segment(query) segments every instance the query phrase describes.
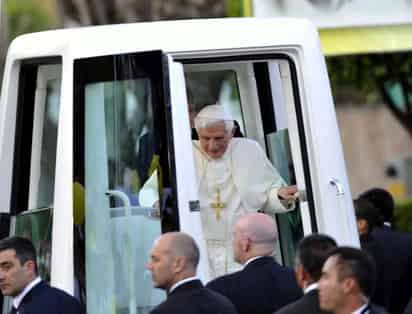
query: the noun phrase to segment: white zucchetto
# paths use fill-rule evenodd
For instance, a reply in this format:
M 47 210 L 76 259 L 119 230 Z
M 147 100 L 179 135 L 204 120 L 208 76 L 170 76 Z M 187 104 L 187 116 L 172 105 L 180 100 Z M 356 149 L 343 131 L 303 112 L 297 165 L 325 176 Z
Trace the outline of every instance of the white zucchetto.
M 233 119 L 230 114 L 226 111 L 224 107 L 220 105 L 210 105 L 204 107 L 196 116 L 194 121 L 196 130 L 198 130 L 223 121 L 225 122 L 226 129 L 229 130 L 233 129 L 234 124 Z

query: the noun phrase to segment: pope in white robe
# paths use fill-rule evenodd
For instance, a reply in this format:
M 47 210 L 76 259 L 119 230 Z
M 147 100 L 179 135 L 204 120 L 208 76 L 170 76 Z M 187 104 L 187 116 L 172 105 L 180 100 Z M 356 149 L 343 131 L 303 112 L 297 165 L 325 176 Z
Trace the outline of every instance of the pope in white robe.
M 287 186 L 262 149 L 257 142 L 244 138 L 233 138 L 233 120 L 221 105 L 211 105 L 203 108 L 195 118 L 195 127 L 199 136 L 199 141 L 193 141 L 194 155 L 200 205 L 201 219 L 209 257 L 210 273 L 212 278 L 237 270 L 241 267 L 233 260 L 231 230 L 237 218 L 246 213 L 261 211 L 267 213 L 281 213 L 294 209 L 294 202 L 297 196 L 296 186 Z

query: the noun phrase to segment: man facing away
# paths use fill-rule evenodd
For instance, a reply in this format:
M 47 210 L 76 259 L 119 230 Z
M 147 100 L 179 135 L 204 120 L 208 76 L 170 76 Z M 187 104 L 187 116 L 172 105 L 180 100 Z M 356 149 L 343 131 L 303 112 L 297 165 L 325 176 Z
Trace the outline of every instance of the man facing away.
M 18 237 L 11 237 L 0 240 L 0 289 L 5 296 L 11 296 L 13 299 L 11 313 L 30 314 L 49 314 L 77 314 L 82 313 L 81 307 L 79 303 L 74 297 L 59 289 L 50 286 L 43 281 L 38 275 L 35 249 L 31 241 L 27 239 Z
M 390 302 L 390 298 L 394 289 L 397 289 L 394 284 L 398 275 L 399 269 L 393 264 L 393 257 L 386 248 L 386 244 L 385 242 L 375 238 L 373 231 L 379 224 L 381 220 L 381 217 L 378 211 L 368 200 L 362 198 L 354 200 L 354 207 L 360 241 L 362 250 L 368 252 L 374 260 L 376 265 L 377 275 L 376 283 L 374 292 L 371 297 L 371 301 L 387 309 L 391 309 Z
M 369 301 L 375 287 L 376 275 L 376 269 L 375 264 L 371 256 L 359 249 L 348 247 L 338 247 L 330 252 L 328 257 L 322 269 L 322 274 L 319 283 L 319 301 L 321 309 L 337 314 L 376 314 L 387 313 L 384 309 L 372 305 Z
M 326 235 L 320 234 L 313 234 L 304 238 L 299 242 L 296 255 L 296 260 L 295 273 L 298 285 L 304 290 L 304 296 L 298 300 L 284 307 L 275 314 L 298 314 L 302 313 L 313 314 L 326 314 L 327 312 L 320 309 L 318 294 L 318 282 L 321 276 L 322 271 L 322 267 L 328 256 L 329 251 L 336 247 L 337 245 L 334 239 Z
M 296 186 L 287 186 L 262 149 L 257 142 L 244 138 L 233 138 L 234 123 L 232 118 L 225 110 L 223 106 L 217 105 L 210 105 L 203 108 L 197 115 L 194 122 L 196 130 L 199 136 L 199 141 L 193 141 L 195 166 L 196 170 L 202 223 L 207 245 L 211 274 L 213 278 L 241 268 L 233 262 L 230 235 L 231 229 L 237 218 L 247 213 L 260 211 L 268 213 L 274 213 L 285 212 L 293 209 L 297 194 Z
M 385 298 L 389 298 L 390 304 L 388 310 L 391 314 L 402 314 L 409 300 L 412 296 L 412 289 L 409 287 L 412 280 L 412 235 L 407 233 L 402 233 L 394 230 L 393 225 L 394 201 L 392 195 L 386 190 L 379 188 L 373 188 L 364 192 L 359 196 L 359 200 L 368 200 L 379 212 L 384 221 L 384 225 L 378 225 L 373 229 L 371 234 L 373 238 L 375 245 L 384 246 L 379 250 L 390 257 L 384 271 L 389 274 L 391 283 L 389 289 L 391 294 Z
M 236 310 L 233 305 L 227 298 L 204 287 L 201 282 L 196 276 L 196 271 L 199 260 L 199 250 L 195 242 L 189 235 L 179 232 L 171 232 L 165 234 L 155 241 L 147 267 L 151 272 L 154 287 L 162 289 L 167 292 L 167 299 L 152 310 L 151 314 L 237 314 Z
M 237 272 L 220 277 L 207 284 L 207 287 L 226 296 L 235 306 L 239 314 L 267 314 L 272 313 L 285 305 L 294 301 L 301 297 L 302 293 L 296 283 L 295 277 L 292 269 L 279 265 L 272 256 L 274 252 L 277 240 L 277 233 L 275 221 L 270 216 L 260 213 L 252 213 L 242 216 L 236 223 L 233 230 L 233 252 L 235 260 L 239 263 L 243 265 L 243 269 Z

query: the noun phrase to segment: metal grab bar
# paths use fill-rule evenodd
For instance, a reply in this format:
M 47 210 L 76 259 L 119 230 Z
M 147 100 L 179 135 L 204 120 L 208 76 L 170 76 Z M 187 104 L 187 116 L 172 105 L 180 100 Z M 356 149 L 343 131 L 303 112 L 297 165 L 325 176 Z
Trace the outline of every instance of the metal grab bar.
M 125 216 L 146 216 L 152 218 L 158 218 L 157 210 L 153 207 L 132 206 L 128 197 L 127 194 L 122 191 L 116 190 L 108 190 L 105 194 L 110 197 L 117 197 L 122 201 L 124 206 L 122 207 L 111 208 L 112 210 L 110 214 L 112 219 L 113 218 Z
M 343 186 L 338 179 L 334 178 L 332 178 L 329 183 L 333 186 L 335 186 L 335 187 L 337 191 L 337 196 L 341 196 L 345 195 L 345 192 Z

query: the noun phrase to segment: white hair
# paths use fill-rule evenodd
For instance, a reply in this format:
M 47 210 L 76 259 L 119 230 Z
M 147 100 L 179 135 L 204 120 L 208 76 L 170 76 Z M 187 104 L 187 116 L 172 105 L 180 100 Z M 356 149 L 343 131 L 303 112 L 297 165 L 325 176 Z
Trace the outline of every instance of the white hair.
M 194 120 L 195 130 L 199 131 L 200 129 L 212 127 L 222 123 L 224 123 L 226 133 L 227 132 L 232 132 L 234 127 L 234 122 L 232 118 L 229 113 L 227 113 L 223 106 L 219 105 L 210 105 L 204 107 L 197 115 Z

